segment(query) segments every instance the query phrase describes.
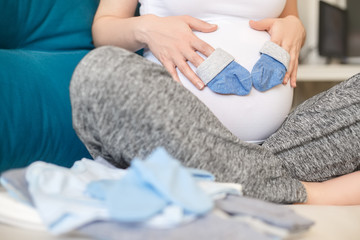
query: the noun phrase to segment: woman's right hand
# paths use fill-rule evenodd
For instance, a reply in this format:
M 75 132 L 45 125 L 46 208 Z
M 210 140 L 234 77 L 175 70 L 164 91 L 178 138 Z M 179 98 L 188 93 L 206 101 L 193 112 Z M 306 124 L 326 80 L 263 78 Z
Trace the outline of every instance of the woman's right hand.
M 138 41 L 145 43 L 150 50 L 163 65 L 175 80 L 180 82 L 180 80 L 176 70 L 176 66 L 198 89 L 202 89 L 205 86 L 201 79 L 197 76 L 187 63 L 187 61 L 191 62 L 197 68 L 204 60 L 197 52 L 197 51 L 208 57 L 214 50 L 214 48 L 197 37 L 192 31 L 198 31 L 207 33 L 215 31 L 217 29 L 217 25 L 210 24 L 196 18 L 189 16 L 180 16 L 160 17 L 153 15 L 144 15 L 143 17 L 142 25 L 137 34 Z

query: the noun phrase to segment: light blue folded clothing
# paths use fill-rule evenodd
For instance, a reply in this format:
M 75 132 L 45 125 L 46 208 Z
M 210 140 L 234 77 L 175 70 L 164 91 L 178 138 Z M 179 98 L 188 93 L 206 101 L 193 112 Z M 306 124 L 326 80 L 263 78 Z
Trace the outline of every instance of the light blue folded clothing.
M 26 171 L 26 178 L 28 185 L 28 190 L 34 203 L 34 206 L 50 232 L 54 234 L 60 234 L 68 232 L 91 221 L 99 219 L 109 219 L 109 214 L 103 205 L 101 201 L 92 198 L 84 194 L 87 184 L 94 180 L 105 179 L 117 179 L 122 177 L 125 171 L 122 169 L 110 169 L 89 159 L 83 159 L 80 161 L 75 162 L 71 169 L 39 161 L 31 164 Z
M 167 205 L 172 204 L 179 206 L 183 209 L 185 213 L 199 215 L 205 214 L 211 210 L 213 206 L 212 199 L 200 189 L 189 170 L 181 165 L 179 161 L 171 157 L 164 149 L 161 148 L 154 151 L 149 157 L 144 160 L 136 159 L 132 160 L 131 165 L 128 169 L 124 177 L 115 181 L 96 181 L 89 184 L 87 191 L 92 197 L 103 200 L 113 218 L 120 221 L 129 222 L 138 222 L 145 221 L 156 214 L 161 212 Z
M 35 207 L 51 233 L 60 234 L 68 232 L 88 223 L 98 220 L 109 220 L 113 219 L 104 200 L 108 193 L 108 189 L 112 189 L 117 181 L 110 181 L 121 179 L 127 174 L 128 170 L 113 168 L 100 158 L 95 160 L 84 159 L 77 161 L 71 169 L 39 161 L 32 164 L 26 168 L 4 172 L 1 176 L 1 181 L 8 192 L 18 200 L 29 204 Z M 218 199 L 229 194 L 241 195 L 241 184 L 227 184 L 214 182 L 214 177 L 211 173 L 198 169 L 187 168 L 188 173 L 174 161 L 170 161 L 173 168 L 167 169 L 168 164 L 163 157 L 171 157 L 164 152 L 159 155 L 153 154 L 152 157 L 159 156 L 163 159 L 149 164 L 139 160 L 141 166 L 135 167 L 136 171 L 129 170 L 129 179 L 137 183 L 143 184 L 145 179 L 156 182 L 158 179 L 157 186 L 161 191 L 149 189 L 151 196 L 156 196 L 155 200 L 163 205 L 161 211 L 141 223 L 142 226 L 160 229 L 174 227 L 180 224 L 190 222 L 196 219 L 197 215 L 188 213 L 192 211 L 204 211 L 209 207 L 208 198 L 212 203 L 212 199 Z M 86 194 L 86 188 L 90 182 L 104 183 L 98 185 L 98 189 L 93 192 L 94 198 Z M 197 186 L 191 186 L 194 182 L 199 188 L 200 196 L 207 200 L 201 203 L 192 201 L 194 196 L 199 196 Z M 128 191 L 136 193 L 144 188 L 132 188 Z M 185 186 L 190 188 L 180 192 L 179 187 Z M 161 192 L 162 201 L 158 199 L 156 194 Z M 130 176 L 132 174 L 139 174 L 139 178 Z M 181 181 L 186 180 L 180 183 L 166 180 Z M 146 195 L 146 199 L 139 200 L 151 201 Z M 137 200 L 127 198 L 130 202 Z M 157 167 L 155 163 L 162 165 Z M 189 173 L 193 180 L 189 179 Z M 174 200 L 174 196 L 180 198 Z

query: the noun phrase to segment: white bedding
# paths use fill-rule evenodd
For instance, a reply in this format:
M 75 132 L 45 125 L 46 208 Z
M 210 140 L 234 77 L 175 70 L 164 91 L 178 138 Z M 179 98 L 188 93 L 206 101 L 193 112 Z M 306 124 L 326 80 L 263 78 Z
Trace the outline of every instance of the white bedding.
M 294 236 L 290 239 L 303 240 L 356 240 L 360 239 L 360 206 L 319 206 L 297 205 L 291 205 L 290 208 L 294 209 L 297 213 L 314 221 L 315 225 L 308 231 L 300 235 Z M 34 210 L 18 203 L 8 196 L 6 192 L 0 188 L 0 233 L 1 239 L 6 240 L 10 239 L 13 240 L 34 239 L 41 240 L 68 240 L 89 239 L 75 233 L 74 234 L 58 237 L 54 237 L 45 231 L 40 219 Z M 16 219 L 9 217 L 14 215 L 15 212 L 17 216 Z M 6 222 L 12 226 L 3 223 Z

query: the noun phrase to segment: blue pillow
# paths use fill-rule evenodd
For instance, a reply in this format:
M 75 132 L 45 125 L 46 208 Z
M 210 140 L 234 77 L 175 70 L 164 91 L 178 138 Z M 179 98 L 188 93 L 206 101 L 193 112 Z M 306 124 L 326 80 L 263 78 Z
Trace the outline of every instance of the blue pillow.
M 30 50 L 0 50 L 0 131 L 1 135 L 0 146 L 0 172 L 12 168 L 23 167 L 36 160 L 42 160 L 64 166 L 71 166 L 73 162 L 84 157 L 90 157 L 88 152 L 72 128 L 71 109 L 69 94 L 69 85 L 72 73 L 77 64 L 88 51 L 64 51 L 50 52 Z
M 12 49 L 16 48 L 40 50 L 66 50 L 93 49 L 91 34 L 91 26 L 94 14 L 98 6 L 99 0 L 0 0 L 0 48 L 5 49 Z

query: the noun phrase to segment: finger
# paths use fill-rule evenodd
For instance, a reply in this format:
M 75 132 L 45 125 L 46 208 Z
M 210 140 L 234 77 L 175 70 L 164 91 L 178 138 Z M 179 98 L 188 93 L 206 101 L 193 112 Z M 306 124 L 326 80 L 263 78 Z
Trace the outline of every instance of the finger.
M 272 34 L 270 41 L 275 43 L 280 46 L 281 46 L 281 39 L 280 39 L 273 37 L 273 36 Z M 287 52 L 288 50 L 283 47 L 281 48 L 284 48 Z
M 279 41 L 281 40 L 276 40 L 274 37 L 274 41 L 275 41 L 279 42 L 277 44 L 283 48 L 285 50 L 291 55 L 291 53 L 295 54 L 296 50 L 293 50 L 293 47 L 290 45 L 286 43 Z
M 296 60 L 294 68 L 291 74 L 290 81 L 291 86 L 294 88 L 296 87 L 297 74 L 298 68 L 298 60 Z
M 176 70 L 176 67 L 169 61 L 166 61 L 162 62 L 162 63 L 165 68 L 169 73 L 175 81 L 180 82 L 180 80 Z
M 289 78 L 289 74 L 287 71 L 286 73 L 283 80 L 283 84 L 285 85 L 288 83 L 290 76 Z
M 288 46 L 288 45 L 281 42 L 280 40 L 276 41 L 276 40 L 272 38 L 271 41 L 272 41 L 279 45 L 280 46 L 289 53 L 290 57 L 290 60 L 288 68 L 283 80 L 283 84 L 286 85 L 290 79 L 290 75 L 291 71 L 290 70 L 292 62 L 291 61 L 293 58 L 291 54 L 290 53 L 290 46 Z
M 182 61 L 176 63 L 177 66 L 181 73 L 193 83 L 195 87 L 196 87 L 200 90 L 204 88 L 205 86 L 205 85 L 201 80 L 193 71 L 185 61 L 186 60 L 182 60 Z
M 257 21 L 251 20 L 249 22 L 250 27 L 254 29 L 254 30 L 263 31 L 270 31 L 271 27 L 275 21 L 277 19 L 271 18 L 268 18 Z
M 292 51 L 291 50 L 290 57 L 290 62 L 287 70 L 287 74 L 286 85 L 288 81 L 291 76 L 292 73 L 295 65 L 296 57 L 295 58 L 296 54 L 295 55 L 293 51 Z
M 184 21 L 187 23 L 192 30 L 203 32 L 212 32 L 216 30 L 217 29 L 217 25 L 215 24 L 211 24 L 196 18 L 189 16 L 183 16 Z
M 191 51 L 187 51 L 187 53 L 184 53 L 185 58 L 190 62 L 196 67 L 198 67 L 204 60 L 200 55 L 193 50 L 189 50 Z
M 192 46 L 195 51 L 198 51 L 207 57 L 211 55 L 215 50 L 212 46 L 205 42 L 201 40 L 195 36 L 195 39 L 191 42 Z

